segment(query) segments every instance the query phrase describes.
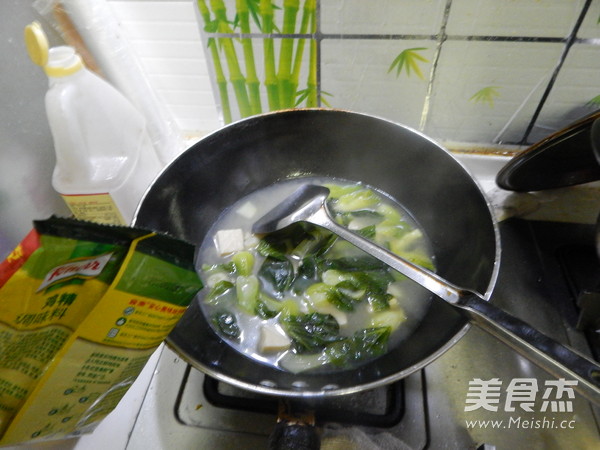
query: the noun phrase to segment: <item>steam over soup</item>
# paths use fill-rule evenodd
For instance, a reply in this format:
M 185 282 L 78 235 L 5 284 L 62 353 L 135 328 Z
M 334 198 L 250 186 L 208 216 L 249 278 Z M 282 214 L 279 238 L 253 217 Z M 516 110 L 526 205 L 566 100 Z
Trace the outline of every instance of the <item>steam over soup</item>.
M 407 278 L 328 231 L 308 223 L 299 223 L 265 236 L 255 236 L 250 231 L 254 222 L 304 184 L 320 184 L 329 187 L 328 207 L 336 221 L 395 253 L 421 266 L 433 269 L 433 258 L 428 240 L 414 220 L 397 202 L 368 186 L 341 180 L 317 178 L 301 178 L 280 183 L 258 191 L 242 199 L 226 211 L 209 232 L 198 254 L 201 270 L 201 276 L 207 287 L 201 300 L 203 312 L 216 332 L 237 350 L 257 360 L 291 372 L 299 372 L 310 369 L 333 370 L 352 368 L 385 353 L 415 329 L 428 308 L 431 294 Z

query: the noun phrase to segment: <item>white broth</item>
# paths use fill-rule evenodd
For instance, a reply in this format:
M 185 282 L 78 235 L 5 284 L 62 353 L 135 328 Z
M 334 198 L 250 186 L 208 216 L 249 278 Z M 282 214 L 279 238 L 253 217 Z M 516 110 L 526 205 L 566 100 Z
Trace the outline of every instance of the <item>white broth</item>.
M 408 212 L 387 195 L 363 184 L 339 179 L 309 177 L 284 181 L 252 193 L 237 202 L 225 211 L 212 227 L 199 250 L 197 264 L 206 287 L 200 297 L 203 312 L 213 328 L 227 343 L 240 352 L 261 362 L 295 373 L 310 369 L 331 371 L 355 367 L 383 354 L 406 338 L 418 325 L 429 307 L 431 294 L 415 283 L 329 232 L 309 224 L 296 224 L 284 230 L 264 236 L 255 236 L 250 231 L 254 222 L 304 184 L 321 184 L 330 188 L 329 208 L 336 221 L 417 264 L 433 269 L 433 256 L 428 239 Z

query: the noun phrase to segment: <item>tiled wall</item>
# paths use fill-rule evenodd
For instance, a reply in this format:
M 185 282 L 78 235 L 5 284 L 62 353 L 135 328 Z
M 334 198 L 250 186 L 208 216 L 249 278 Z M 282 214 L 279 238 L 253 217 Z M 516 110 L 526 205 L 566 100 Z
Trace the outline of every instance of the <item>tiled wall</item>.
M 374 114 L 408 125 L 442 141 L 490 144 L 524 144 L 534 142 L 580 117 L 600 108 L 600 0 L 319 0 L 317 13 L 318 84 L 330 106 Z M 183 130 L 203 133 L 220 125 L 210 80 L 211 58 L 206 59 L 195 9 L 196 0 L 110 0 L 151 80 Z M 403 52 L 415 64 L 409 72 L 405 64 L 399 73 L 388 70 L 396 57 Z M 252 34 L 257 62 L 262 59 L 262 39 L 255 27 Z M 225 1 L 233 20 L 234 0 Z M 274 35 L 277 50 L 282 36 Z M 281 10 L 276 10 L 276 21 L 281 19 Z M 258 66 L 259 78 L 264 71 Z
M 141 63 L 146 71 L 150 82 L 156 90 L 159 96 L 166 104 L 180 128 L 186 132 L 203 134 L 220 126 L 202 43 L 193 0 L 108 0 L 131 45 L 139 56 Z

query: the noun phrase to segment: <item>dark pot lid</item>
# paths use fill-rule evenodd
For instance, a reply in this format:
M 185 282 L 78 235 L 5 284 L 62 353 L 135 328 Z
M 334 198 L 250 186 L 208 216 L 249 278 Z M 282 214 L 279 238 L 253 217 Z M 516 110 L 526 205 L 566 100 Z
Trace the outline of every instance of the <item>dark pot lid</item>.
M 498 186 L 506 190 L 519 191 L 535 191 L 575 185 L 600 180 L 600 166 L 594 154 L 592 143 L 592 126 L 595 120 L 600 118 L 600 110 L 572 124 L 566 128 L 553 134 L 530 147 L 514 158 L 504 167 L 499 172 L 496 179 Z

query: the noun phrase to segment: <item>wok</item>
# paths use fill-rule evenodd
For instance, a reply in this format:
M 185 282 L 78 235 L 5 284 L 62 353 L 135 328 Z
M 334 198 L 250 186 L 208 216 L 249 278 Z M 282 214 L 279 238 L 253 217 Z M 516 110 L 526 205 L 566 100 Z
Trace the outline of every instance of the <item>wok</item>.
M 390 194 L 412 213 L 431 241 L 436 260 L 437 273 L 449 282 L 479 292 L 488 301 L 496 279 L 499 265 L 500 247 L 497 225 L 486 198 L 468 172 L 442 147 L 414 130 L 379 118 L 351 112 L 331 110 L 293 110 L 252 117 L 225 127 L 198 142 L 169 165 L 148 190 L 137 211 L 134 225 L 165 232 L 199 245 L 212 225 L 226 208 L 253 191 L 291 177 L 310 176 L 334 177 L 363 182 Z M 423 321 L 409 337 L 385 355 L 360 367 L 335 373 L 289 373 L 264 365 L 237 352 L 214 333 L 202 313 L 198 301 L 193 302 L 166 342 L 190 364 L 217 379 L 248 390 L 281 396 L 310 398 L 346 394 L 372 388 L 398 380 L 422 368 L 441 355 L 464 335 L 469 327 L 467 319 L 444 302 L 433 301 Z

